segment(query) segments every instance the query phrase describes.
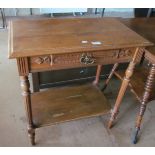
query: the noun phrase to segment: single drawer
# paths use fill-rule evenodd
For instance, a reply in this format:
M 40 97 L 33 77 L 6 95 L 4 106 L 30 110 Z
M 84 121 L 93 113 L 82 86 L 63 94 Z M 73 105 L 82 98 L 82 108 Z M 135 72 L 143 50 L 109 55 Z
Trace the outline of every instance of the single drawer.
M 96 65 L 101 64 L 113 64 L 117 62 L 119 63 L 123 62 L 127 62 L 130 61 L 135 50 L 133 49 L 122 49 L 120 50 L 115 50 L 101 51 L 87 52 L 71 53 L 47 55 L 42 56 L 32 57 L 30 59 L 30 68 L 31 72 L 40 71 L 60 69 L 70 68 L 83 67 Z

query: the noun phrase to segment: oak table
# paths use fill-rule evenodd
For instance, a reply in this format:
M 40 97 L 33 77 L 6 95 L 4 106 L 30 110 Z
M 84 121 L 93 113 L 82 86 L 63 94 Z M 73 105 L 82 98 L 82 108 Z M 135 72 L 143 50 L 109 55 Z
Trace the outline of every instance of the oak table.
M 143 48 L 144 48 L 153 44 L 142 37 L 115 19 L 111 18 L 86 18 L 82 19 L 78 18 L 72 18 L 68 19 L 59 19 L 21 20 L 9 21 L 9 58 L 16 58 L 21 83 L 22 93 L 26 109 L 28 124 L 28 135 L 30 136 L 31 144 L 35 145 L 35 129 L 43 126 L 86 117 L 103 115 L 110 111 L 110 106 L 104 95 L 97 86 L 102 65 L 127 62 L 130 62 L 123 82 L 123 86 L 119 95 L 119 98 L 123 97 L 124 93 L 134 69 L 135 64 L 139 61 L 142 55 Z M 49 71 L 52 70 L 57 70 L 71 68 L 82 67 L 84 66 L 97 66 L 96 78 L 92 84 L 88 84 L 76 86 L 60 88 L 53 88 L 39 92 L 31 93 L 29 81 L 28 77 L 29 73 Z

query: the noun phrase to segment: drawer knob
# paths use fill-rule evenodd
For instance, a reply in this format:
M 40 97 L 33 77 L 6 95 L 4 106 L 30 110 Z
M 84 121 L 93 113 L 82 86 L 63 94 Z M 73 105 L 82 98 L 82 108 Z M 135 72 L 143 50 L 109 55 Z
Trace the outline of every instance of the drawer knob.
M 82 64 L 86 64 L 87 65 L 95 63 L 95 60 L 91 54 L 87 54 L 83 53 L 80 59 L 80 63 Z

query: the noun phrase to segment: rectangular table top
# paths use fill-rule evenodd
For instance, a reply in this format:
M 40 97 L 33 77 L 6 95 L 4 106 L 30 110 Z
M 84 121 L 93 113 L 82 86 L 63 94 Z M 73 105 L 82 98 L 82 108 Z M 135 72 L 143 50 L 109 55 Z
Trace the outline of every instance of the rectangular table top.
M 144 47 L 148 46 L 153 45 L 151 42 L 145 39 L 135 32 L 126 26 L 116 19 L 112 18 L 68 18 L 64 19 L 58 18 L 60 19 L 34 19 L 36 20 L 28 19 L 10 21 L 9 26 L 9 57 L 12 58 L 25 57 L 41 55 L 52 54 L 71 53 L 78 52 L 82 52 L 104 50 L 117 49 L 121 48 L 136 47 Z

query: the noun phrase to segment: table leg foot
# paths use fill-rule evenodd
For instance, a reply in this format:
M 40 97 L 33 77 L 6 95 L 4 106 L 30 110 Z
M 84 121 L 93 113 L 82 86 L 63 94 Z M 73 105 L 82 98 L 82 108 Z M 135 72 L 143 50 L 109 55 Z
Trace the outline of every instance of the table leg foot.
M 33 129 L 28 129 L 28 134 L 30 139 L 31 145 L 35 145 L 35 130 Z
M 136 129 L 133 135 L 132 142 L 134 144 L 136 144 L 138 140 L 138 134 L 140 130 L 141 129 L 137 128 Z
M 114 124 L 113 124 L 115 119 L 116 119 L 117 116 L 119 112 L 117 109 L 111 112 L 111 117 L 108 123 L 108 128 L 111 129 L 112 128 Z
M 93 83 L 91 83 L 95 86 L 98 86 L 98 81 L 93 81 Z
M 108 123 L 108 128 L 111 129 L 113 125 L 113 121 L 111 119 Z

